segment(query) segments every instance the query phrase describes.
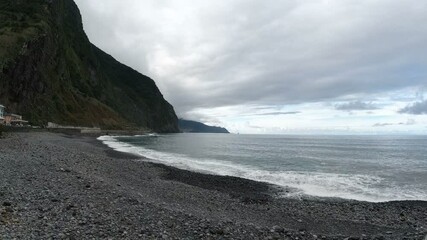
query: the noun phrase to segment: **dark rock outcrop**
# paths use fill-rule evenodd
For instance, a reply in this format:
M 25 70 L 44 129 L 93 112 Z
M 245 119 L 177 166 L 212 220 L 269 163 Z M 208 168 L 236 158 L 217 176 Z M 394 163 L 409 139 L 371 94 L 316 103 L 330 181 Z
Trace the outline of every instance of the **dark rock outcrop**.
M 94 126 L 119 129 L 128 128 L 141 128 L 158 132 L 178 132 L 178 120 L 173 108 L 163 97 L 153 80 L 122 64 L 109 55 L 90 43 L 84 31 L 79 10 L 72 0 L 58 0 L 54 1 L 38 0 L 27 1 L 5 0 L 0 3 L 0 102 L 8 107 L 8 111 L 21 114 L 33 124 L 43 125 L 50 121 L 65 125 Z

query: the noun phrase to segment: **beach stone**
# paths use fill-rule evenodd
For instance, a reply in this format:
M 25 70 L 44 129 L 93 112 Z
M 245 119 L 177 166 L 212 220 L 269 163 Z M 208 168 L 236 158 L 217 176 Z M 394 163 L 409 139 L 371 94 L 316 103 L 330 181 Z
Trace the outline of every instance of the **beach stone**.
M 226 234 L 225 233 L 225 232 L 223 228 L 214 228 L 213 230 L 212 228 L 210 232 L 213 234 L 222 235 Z
M 285 229 L 279 226 L 275 225 L 275 227 L 274 225 L 272 229 L 274 232 L 283 233 L 284 233 L 285 230 L 283 230 Z
M 351 240 L 359 240 L 360 238 L 359 237 L 351 236 L 344 239 Z

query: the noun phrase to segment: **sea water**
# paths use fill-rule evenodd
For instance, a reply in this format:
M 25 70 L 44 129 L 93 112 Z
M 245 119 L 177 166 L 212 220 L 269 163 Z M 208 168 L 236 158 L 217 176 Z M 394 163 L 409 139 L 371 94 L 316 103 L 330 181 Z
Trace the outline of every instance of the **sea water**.
M 427 136 L 299 136 L 265 135 L 205 134 L 176 134 L 158 135 L 154 134 L 139 136 L 103 136 L 98 139 L 118 151 L 133 153 L 146 157 L 146 161 L 161 163 L 183 169 L 219 175 L 227 175 L 265 182 L 292 189 L 286 197 L 294 197 L 310 195 L 320 197 L 334 197 L 375 202 L 398 200 L 422 200 L 427 201 Z

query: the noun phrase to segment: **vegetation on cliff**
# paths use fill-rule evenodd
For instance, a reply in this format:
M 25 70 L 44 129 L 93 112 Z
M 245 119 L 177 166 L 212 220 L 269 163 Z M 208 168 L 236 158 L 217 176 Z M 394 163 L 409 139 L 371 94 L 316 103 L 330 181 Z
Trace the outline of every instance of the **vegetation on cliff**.
M 144 128 L 160 132 L 178 132 L 178 120 L 172 106 L 164 99 L 153 80 L 118 62 L 112 57 L 90 43 L 83 29 L 80 13 L 73 0 L 2 0 L 0 4 L 0 102 L 8 107 L 8 111 L 20 113 L 33 124 L 44 125 L 49 121 L 61 124 L 88 126 L 97 126 L 105 128 Z

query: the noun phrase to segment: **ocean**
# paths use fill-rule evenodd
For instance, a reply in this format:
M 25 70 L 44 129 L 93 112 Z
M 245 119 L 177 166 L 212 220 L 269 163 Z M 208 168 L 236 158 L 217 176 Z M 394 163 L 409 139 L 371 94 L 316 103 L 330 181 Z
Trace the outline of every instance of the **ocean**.
M 136 154 L 146 157 L 146 161 L 160 163 L 183 169 L 219 175 L 227 175 L 265 182 L 292 189 L 287 193 L 283 192 L 283 197 L 299 197 L 303 196 L 328 197 L 334 197 L 364 201 L 379 202 L 398 200 L 422 200 L 427 201 L 427 136 L 316 136 L 209 134 L 200 134 L 183 133 L 159 135 L 155 134 L 136 136 L 102 136 L 97 139 L 118 151 Z

